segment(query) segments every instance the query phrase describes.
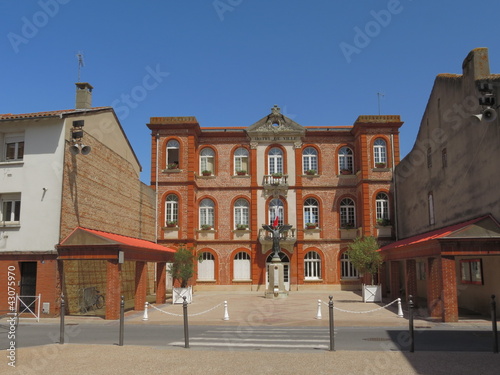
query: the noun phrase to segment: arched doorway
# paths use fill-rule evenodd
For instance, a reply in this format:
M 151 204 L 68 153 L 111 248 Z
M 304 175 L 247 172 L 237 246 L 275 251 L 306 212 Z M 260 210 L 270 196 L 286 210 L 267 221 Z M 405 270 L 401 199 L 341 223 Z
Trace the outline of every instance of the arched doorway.
M 289 257 L 284 253 L 280 251 L 278 254 L 280 258 L 283 265 L 284 275 L 284 283 L 286 291 L 290 291 L 290 266 L 289 268 L 290 262 Z M 273 253 L 272 251 L 268 257 L 267 256 L 266 263 L 266 290 L 267 290 L 269 283 L 268 267 L 271 263 L 272 264 Z

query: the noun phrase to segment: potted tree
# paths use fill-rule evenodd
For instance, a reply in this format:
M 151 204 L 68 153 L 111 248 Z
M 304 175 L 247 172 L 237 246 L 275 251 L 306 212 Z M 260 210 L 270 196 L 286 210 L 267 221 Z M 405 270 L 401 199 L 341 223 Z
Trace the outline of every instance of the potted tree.
M 181 244 L 174 255 L 173 261 L 168 268 L 169 275 L 171 275 L 175 285 L 180 285 L 177 287 L 173 286 L 173 292 L 172 303 L 183 303 L 183 297 L 185 296 L 188 303 L 192 303 L 192 287 L 187 285 L 194 274 L 194 263 L 195 257 L 193 254 L 192 249 L 188 249 Z
M 379 247 L 377 240 L 372 236 L 366 237 L 359 237 L 349 244 L 347 252 L 349 259 L 352 264 L 359 272 L 363 274 L 367 273 L 371 275 L 371 285 L 362 285 L 363 302 L 379 302 L 382 300 L 381 295 L 381 285 L 374 285 L 374 275 L 377 274 L 379 269 L 383 263 L 383 259 L 381 255 L 378 251 Z

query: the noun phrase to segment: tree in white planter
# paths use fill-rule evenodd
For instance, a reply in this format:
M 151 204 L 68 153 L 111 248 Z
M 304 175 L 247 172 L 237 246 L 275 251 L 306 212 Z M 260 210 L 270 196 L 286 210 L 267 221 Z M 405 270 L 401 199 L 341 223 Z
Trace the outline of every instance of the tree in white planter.
M 381 300 L 381 292 L 379 286 L 374 286 L 374 275 L 377 274 L 383 263 L 383 259 L 381 255 L 377 250 L 379 249 L 379 245 L 376 239 L 372 236 L 366 237 L 359 237 L 349 244 L 347 252 L 350 261 L 355 268 L 362 274 L 369 273 L 371 276 L 371 286 L 364 285 L 364 288 L 371 287 L 368 294 L 373 295 L 373 299 L 369 300 L 375 302 Z M 365 289 L 363 289 L 363 298 L 366 303 L 367 300 L 365 297 Z
M 186 296 L 189 303 L 192 299 L 192 291 L 190 286 L 188 287 L 189 280 L 194 276 L 194 264 L 195 256 L 192 251 L 181 245 L 174 254 L 174 258 L 168 269 L 169 274 L 171 275 L 175 285 L 176 280 L 180 286 L 180 288 L 173 287 L 173 303 L 183 303 L 182 297 Z

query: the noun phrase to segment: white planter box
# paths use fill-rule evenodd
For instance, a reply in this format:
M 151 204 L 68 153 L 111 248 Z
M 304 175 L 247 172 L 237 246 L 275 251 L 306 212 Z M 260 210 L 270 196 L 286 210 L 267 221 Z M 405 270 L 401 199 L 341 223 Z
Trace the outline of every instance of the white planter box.
M 363 284 L 362 287 L 362 292 L 363 302 L 381 302 L 382 300 L 382 289 L 381 285 L 369 285 Z
M 192 287 L 190 286 L 186 288 L 173 288 L 173 292 L 172 301 L 173 304 L 182 304 L 184 301 L 183 297 L 185 296 L 186 298 L 186 302 L 191 304 L 192 300 Z

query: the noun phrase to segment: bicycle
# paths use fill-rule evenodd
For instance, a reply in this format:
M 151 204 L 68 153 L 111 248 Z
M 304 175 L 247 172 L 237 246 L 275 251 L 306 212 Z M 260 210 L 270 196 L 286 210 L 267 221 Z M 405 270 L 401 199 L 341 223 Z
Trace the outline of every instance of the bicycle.
M 89 287 L 80 289 L 80 313 L 87 313 L 90 309 L 95 310 L 104 308 L 105 303 L 105 299 L 103 295 L 98 291 L 96 287 Z

